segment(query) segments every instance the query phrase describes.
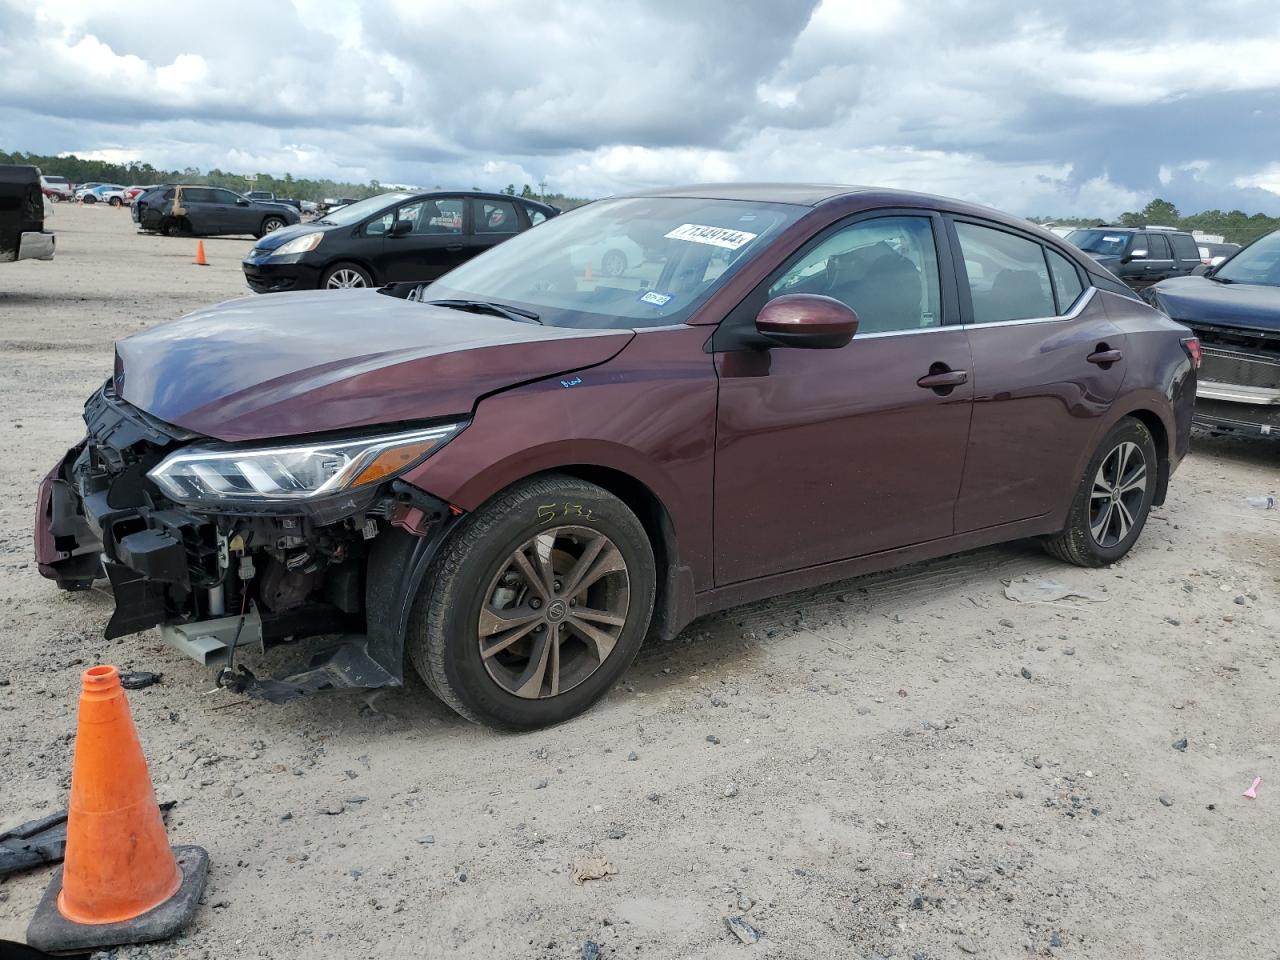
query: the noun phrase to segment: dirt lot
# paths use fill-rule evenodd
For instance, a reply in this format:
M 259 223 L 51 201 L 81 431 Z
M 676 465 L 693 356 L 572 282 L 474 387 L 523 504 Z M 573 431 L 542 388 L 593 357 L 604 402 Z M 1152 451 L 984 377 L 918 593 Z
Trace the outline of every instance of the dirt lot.
M 1280 446 L 1200 438 L 1132 556 L 1114 569 L 1087 572 L 1061 566 L 1025 543 L 763 602 L 697 622 L 674 642 L 645 649 L 623 685 L 587 715 L 550 731 L 513 737 L 469 725 L 430 697 L 421 683 L 373 698 L 348 693 L 276 707 L 213 691 L 210 674 L 146 634 L 107 644 L 99 633 L 112 604 L 105 593 L 61 595 L 33 569 L 30 525 L 38 477 L 82 434 L 81 402 L 110 373 L 112 339 L 245 291 L 237 262 L 249 240 L 206 240 L 211 267 L 191 266 L 196 242 L 136 235 L 126 211 L 62 206 L 49 224 L 59 235 L 55 262 L 0 265 L 0 467 L 9 496 L 0 507 L 0 725 L 0 827 L 40 816 L 66 803 L 80 670 L 98 661 L 163 672 L 163 682 L 130 697 L 159 798 L 177 800 L 169 833 L 211 851 L 211 882 L 194 928 L 179 940 L 138 950 L 144 957 L 581 957 L 589 940 L 607 957 L 1137 957 L 1280 956 L 1280 798 L 1276 568 L 1280 513 L 1250 509 L 1246 495 L 1279 492 Z M 1001 580 L 1042 573 L 1110 594 L 1109 602 L 1021 605 L 1005 599 Z M 0 883 L 0 937 L 19 939 L 49 876 L 41 869 Z M 575 887 L 568 865 L 595 850 L 607 855 L 617 875 Z M 728 933 L 724 918 L 744 913 L 765 937 L 749 947 Z M 1256 774 L 1265 778 L 1256 801 L 1240 796 Z

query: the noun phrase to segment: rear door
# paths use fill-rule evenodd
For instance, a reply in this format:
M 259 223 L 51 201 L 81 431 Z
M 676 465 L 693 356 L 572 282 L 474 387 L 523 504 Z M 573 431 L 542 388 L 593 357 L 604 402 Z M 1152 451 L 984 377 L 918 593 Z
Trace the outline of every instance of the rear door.
M 1059 251 L 1016 229 L 978 219 L 956 216 L 951 225 L 962 312 L 972 354 L 974 403 L 964 475 L 956 508 L 956 533 L 960 533 L 1038 517 L 1061 509 L 1078 483 L 1079 459 L 1096 441 L 1097 430 L 1124 378 L 1126 340 L 1119 328 L 1109 320 L 1101 297 L 1088 285 L 1087 274 Z
M 1174 259 L 1167 233 L 1159 231 L 1148 231 L 1145 236 L 1146 257 L 1141 271 L 1134 286 L 1146 286 L 1167 278 L 1174 274 Z
M 221 207 L 213 202 L 213 192 L 210 188 L 200 187 L 183 187 L 181 193 L 181 207 L 193 231 L 198 234 L 216 234 L 222 232 Z
M 257 233 L 260 228 L 263 217 L 262 209 L 254 207 L 251 201 L 230 190 L 215 188 L 212 192 L 221 232 L 230 233 Z
M 478 254 L 510 238 L 522 229 L 515 201 L 510 200 L 480 197 L 468 199 L 472 210 L 473 237 L 470 246 L 472 255 Z
M 1188 275 L 1202 265 L 1200 250 L 1195 240 L 1191 235 L 1184 233 L 1170 233 L 1169 238 L 1172 247 L 1175 264 L 1174 275 Z

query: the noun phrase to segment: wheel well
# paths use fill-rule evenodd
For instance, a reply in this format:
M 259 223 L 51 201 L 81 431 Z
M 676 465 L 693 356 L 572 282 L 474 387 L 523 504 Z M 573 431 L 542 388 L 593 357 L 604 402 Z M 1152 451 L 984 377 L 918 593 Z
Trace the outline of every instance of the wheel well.
M 592 465 L 570 465 L 557 468 L 552 472 L 566 474 L 601 487 L 621 499 L 640 521 L 649 539 L 655 560 L 656 588 L 653 619 L 650 634 L 667 637 L 675 634 L 683 625 L 680 607 L 675 570 L 679 558 L 674 530 L 669 514 L 661 501 L 646 485 L 627 474 L 611 468 Z M 687 597 L 685 602 L 691 606 L 693 597 Z
M 376 284 L 378 282 L 377 273 L 369 264 L 357 259 L 347 258 L 332 261 L 325 264 L 320 272 L 322 277 L 326 276 L 330 271 L 342 266 L 353 266 L 358 267 L 367 273 L 370 277 L 372 282 Z
M 1153 500 L 1154 505 L 1162 505 L 1166 497 L 1169 480 L 1169 440 L 1166 428 L 1160 417 L 1150 410 L 1132 410 L 1128 415 L 1141 422 L 1149 429 L 1156 447 L 1158 460 L 1157 485 Z

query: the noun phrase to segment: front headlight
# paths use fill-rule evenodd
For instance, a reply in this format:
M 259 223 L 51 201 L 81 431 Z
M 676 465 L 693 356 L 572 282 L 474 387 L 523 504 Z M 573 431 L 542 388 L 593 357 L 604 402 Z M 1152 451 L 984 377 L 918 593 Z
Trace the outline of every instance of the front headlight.
M 272 250 L 269 255 L 270 257 L 300 254 L 312 251 L 317 248 L 324 236 L 323 232 L 314 232 L 297 237 Z
M 212 449 L 188 448 L 174 452 L 147 474 L 169 498 L 184 504 L 256 504 L 289 503 L 320 498 L 390 478 L 422 460 L 462 428 L 461 422 L 427 429 L 341 442 L 254 449 Z

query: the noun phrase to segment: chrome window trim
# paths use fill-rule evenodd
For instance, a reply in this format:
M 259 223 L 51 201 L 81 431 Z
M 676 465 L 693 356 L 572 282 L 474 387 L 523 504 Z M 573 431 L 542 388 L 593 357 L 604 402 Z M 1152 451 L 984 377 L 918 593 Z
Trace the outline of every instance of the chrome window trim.
M 963 324 L 966 329 L 1053 322 L 1069 321 L 1078 318 L 1092 301 L 1099 288 L 1090 285 L 1067 313 L 1058 316 L 1042 317 Z

